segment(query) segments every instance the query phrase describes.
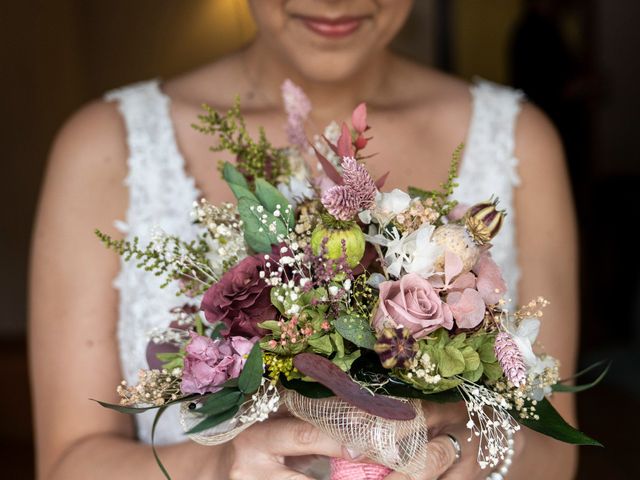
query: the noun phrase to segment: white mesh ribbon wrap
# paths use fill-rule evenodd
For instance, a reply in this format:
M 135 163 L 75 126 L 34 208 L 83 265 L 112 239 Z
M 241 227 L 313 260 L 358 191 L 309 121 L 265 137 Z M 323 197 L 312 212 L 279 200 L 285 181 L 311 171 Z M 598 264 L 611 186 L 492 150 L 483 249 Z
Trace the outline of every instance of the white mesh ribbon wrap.
M 271 412 L 275 412 L 280 404 L 280 396 L 277 389 L 268 381 L 263 380 L 261 387 L 252 397 L 242 405 L 237 413 L 230 419 L 214 427 L 196 434 L 188 434 L 189 438 L 199 444 L 209 446 L 222 444 L 232 440 L 243 431 L 257 422 L 266 420 Z M 203 420 L 204 416 L 193 413 L 188 407 L 188 402 L 181 404 L 180 422 L 185 432 L 191 429 Z
M 312 424 L 348 448 L 356 451 L 372 460 L 393 470 L 413 477 L 425 468 L 427 463 L 427 452 L 426 445 L 428 441 L 426 420 L 419 401 L 414 400 L 410 401 L 416 412 L 416 417 L 409 421 L 388 420 L 365 412 L 336 397 L 317 399 L 307 398 L 291 390 L 284 392 L 284 403 L 293 415 Z

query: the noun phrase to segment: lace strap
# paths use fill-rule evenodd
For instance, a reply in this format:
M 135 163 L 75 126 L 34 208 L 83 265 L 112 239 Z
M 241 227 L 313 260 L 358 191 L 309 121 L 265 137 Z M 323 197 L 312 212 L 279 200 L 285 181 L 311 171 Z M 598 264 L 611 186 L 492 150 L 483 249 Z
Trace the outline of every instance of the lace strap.
M 148 236 L 150 225 L 156 225 L 170 232 L 176 229 L 171 225 L 173 219 L 184 215 L 197 193 L 193 179 L 186 175 L 184 159 L 179 151 L 170 115 L 170 98 L 161 91 L 157 80 L 151 80 L 108 92 L 104 97 L 106 101 L 117 101 L 119 110 L 123 117 L 127 133 L 127 143 L 129 150 L 128 166 L 129 170 L 125 183 L 129 187 L 130 201 L 125 223 L 117 222 L 116 226 L 126 233 L 144 238 Z
M 474 152 L 471 158 L 490 160 L 496 162 L 503 174 L 508 177 L 513 187 L 521 184 L 517 171 L 518 162 L 515 156 L 515 133 L 517 119 L 524 96 L 522 92 L 484 80 L 477 80 L 471 89 L 474 105 L 467 147 L 468 151 Z M 469 158 L 464 159 L 474 161 Z

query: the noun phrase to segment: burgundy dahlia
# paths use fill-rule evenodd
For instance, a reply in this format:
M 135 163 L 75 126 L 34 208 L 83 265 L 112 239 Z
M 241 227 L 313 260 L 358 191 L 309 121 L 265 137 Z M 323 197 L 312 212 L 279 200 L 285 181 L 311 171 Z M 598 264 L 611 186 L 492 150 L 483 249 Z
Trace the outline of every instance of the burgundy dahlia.
M 260 276 L 260 272 L 264 270 L 264 256 L 258 255 L 246 258 L 224 274 L 221 279 L 210 288 L 205 294 L 201 306 L 206 318 L 209 323 L 223 322 L 227 327 L 226 335 L 250 337 L 263 335 L 264 331 L 257 326 L 258 323 L 275 318 L 276 310 L 270 299 L 270 287 Z

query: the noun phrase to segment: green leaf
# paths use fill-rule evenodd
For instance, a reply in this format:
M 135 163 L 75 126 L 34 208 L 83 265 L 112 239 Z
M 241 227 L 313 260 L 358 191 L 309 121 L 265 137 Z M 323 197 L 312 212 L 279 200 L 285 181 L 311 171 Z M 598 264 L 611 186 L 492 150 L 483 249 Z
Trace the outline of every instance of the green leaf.
M 222 337 L 222 331 L 226 329 L 226 325 L 222 322 L 218 322 L 220 323 L 215 324 L 210 335 L 210 338 L 215 340 Z
M 356 350 L 352 352 L 352 353 L 334 357 L 332 360 L 333 363 L 339 367 L 342 371 L 348 372 L 353 362 L 359 358 L 361 354 L 361 350 Z
M 344 315 L 337 318 L 334 323 L 334 326 L 336 330 L 340 335 L 360 348 L 365 348 L 372 351 L 376 342 L 376 338 L 372 331 L 371 327 L 368 320 L 360 317 Z
M 209 416 L 185 433 L 192 434 L 199 433 L 214 427 L 222 423 L 227 420 L 231 419 L 236 414 L 239 409 L 239 405 L 234 405 L 233 407 L 225 411 L 218 414 Z
M 262 224 L 251 207 L 256 208 L 257 204 L 245 198 L 238 199 L 238 210 L 243 223 L 243 228 L 245 240 L 251 249 L 256 252 L 267 253 L 271 252 L 271 240 L 270 233 L 267 226 Z
M 290 205 L 285 196 L 274 186 L 262 178 L 257 178 L 255 181 L 255 195 L 264 207 L 271 213 L 275 212 L 280 204 L 280 209 L 281 217 L 286 224 L 288 220 L 288 227 L 292 229 L 295 225 L 293 212 L 291 211 L 288 219 L 284 219 L 285 211 Z
M 223 166 L 223 178 L 227 183 L 237 185 L 249 189 L 249 186 L 247 180 L 237 168 L 229 162 L 225 162 Z
M 262 352 L 259 343 L 256 343 L 249 354 L 242 371 L 238 379 L 238 387 L 241 392 L 248 395 L 251 395 L 257 391 L 261 384 L 263 372 L 263 363 Z
M 185 396 L 169 402 L 161 406 L 137 407 L 131 407 L 114 404 L 109 403 L 93 399 L 89 399 L 98 403 L 103 407 L 123 413 L 128 414 L 139 414 L 150 410 L 159 409 L 173 404 L 180 403 L 194 399 L 202 395 L 196 394 L 190 394 L 192 395 Z
M 482 344 L 478 350 L 479 355 L 480 359 L 483 363 L 495 363 L 497 360 L 495 353 L 494 345 L 494 341 L 492 338 L 490 341 L 486 341 Z
M 454 376 L 463 373 L 465 369 L 465 361 L 462 353 L 457 349 L 451 346 L 447 346 L 439 352 L 437 365 L 440 374 L 446 378 Z
M 518 411 L 510 410 L 510 414 L 521 424 L 533 430 L 561 441 L 572 444 L 579 445 L 601 446 L 603 445 L 570 425 L 562 418 L 549 401 L 545 398 L 537 403 L 535 412 L 539 417 L 539 421 L 532 418 L 526 420 L 519 417 Z
M 223 169 L 223 178 L 228 184 L 234 195 L 238 201 L 242 198 L 246 198 L 255 203 L 255 204 L 259 204 L 257 197 L 252 193 L 245 177 L 239 172 L 235 166 L 228 162 L 225 162 Z
M 465 345 L 465 341 L 467 337 L 465 333 L 462 333 L 457 335 L 453 338 L 449 344 L 451 346 L 460 349 Z
M 233 407 L 235 405 L 239 405 L 244 401 L 244 396 L 238 389 L 224 389 L 207 397 L 202 406 L 196 409 L 192 410 L 192 413 L 209 416 L 217 415 L 226 411 Z
M 572 393 L 578 393 L 592 388 L 599 384 L 604 378 L 610 369 L 611 363 L 609 362 L 599 376 L 593 381 L 587 384 L 577 385 L 568 385 L 563 383 L 559 383 L 552 386 L 552 390 L 555 392 Z M 599 362 L 578 373 L 572 378 L 576 378 L 581 375 L 587 372 L 596 368 L 605 362 Z
M 201 336 L 204 336 L 204 327 L 202 319 L 200 315 L 196 315 L 195 318 L 195 323 L 196 333 Z
M 312 348 L 315 353 L 319 353 L 324 354 L 327 356 L 334 352 L 334 348 L 329 335 L 323 335 L 315 338 L 311 337 L 308 339 L 308 343 Z
M 498 362 L 488 363 L 483 363 L 483 367 L 485 376 L 491 381 L 495 381 L 501 378 L 504 374 L 502 369 Z
M 335 333 L 330 334 L 330 336 L 332 340 L 335 347 L 336 354 L 339 358 L 345 355 L 345 349 L 343 337 L 337 332 L 333 332 Z
M 155 433 L 158 422 L 160 418 L 166 409 L 167 405 L 160 407 L 156 413 L 152 426 L 151 437 L 151 441 L 152 451 L 157 464 L 163 474 L 167 480 L 171 480 L 171 477 L 161 461 L 157 452 L 155 445 Z
M 482 376 L 484 372 L 484 368 L 482 363 L 480 362 L 478 367 L 474 370 L 468 370 L 463 373 L 463 377 L 467 380 L 474 383 L 478 381 Z
M 474 371 L 478 369 L 481 365 L 480 356 L 472 347 L 467 345 L 460 350 L 463 356 L 465 363 L 465 371 Z
M 433 191 L 429 191 L 418 188 L 416 187 L 410 186 L 409 185 L 408 190 L 409 195 L 413 198 L 418 198 L 423 199 L 428 198 L 434 195 L 436 193 Z
M 258 327 L 271 331 L 275 336 L 279 336 L 281 332 L 281 328 L 279 322 L 275 320 L 269 320 L 267 321 L 261 322 L 257 324 Z

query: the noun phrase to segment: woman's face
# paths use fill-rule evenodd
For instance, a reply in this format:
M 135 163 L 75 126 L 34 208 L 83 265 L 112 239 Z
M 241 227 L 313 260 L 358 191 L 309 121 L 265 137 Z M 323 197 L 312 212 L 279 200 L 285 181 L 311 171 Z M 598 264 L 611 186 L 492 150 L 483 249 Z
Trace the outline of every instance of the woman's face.
M 283 61 L 294 68 L 307 79 L 324 82 L 338 81 L 348 78 L 360 70 L 378 53 L 385 48 L 401 28 L 413 4 L 413 0 L 249 0 L 259 33 L 258 41 L 263 42 Z

